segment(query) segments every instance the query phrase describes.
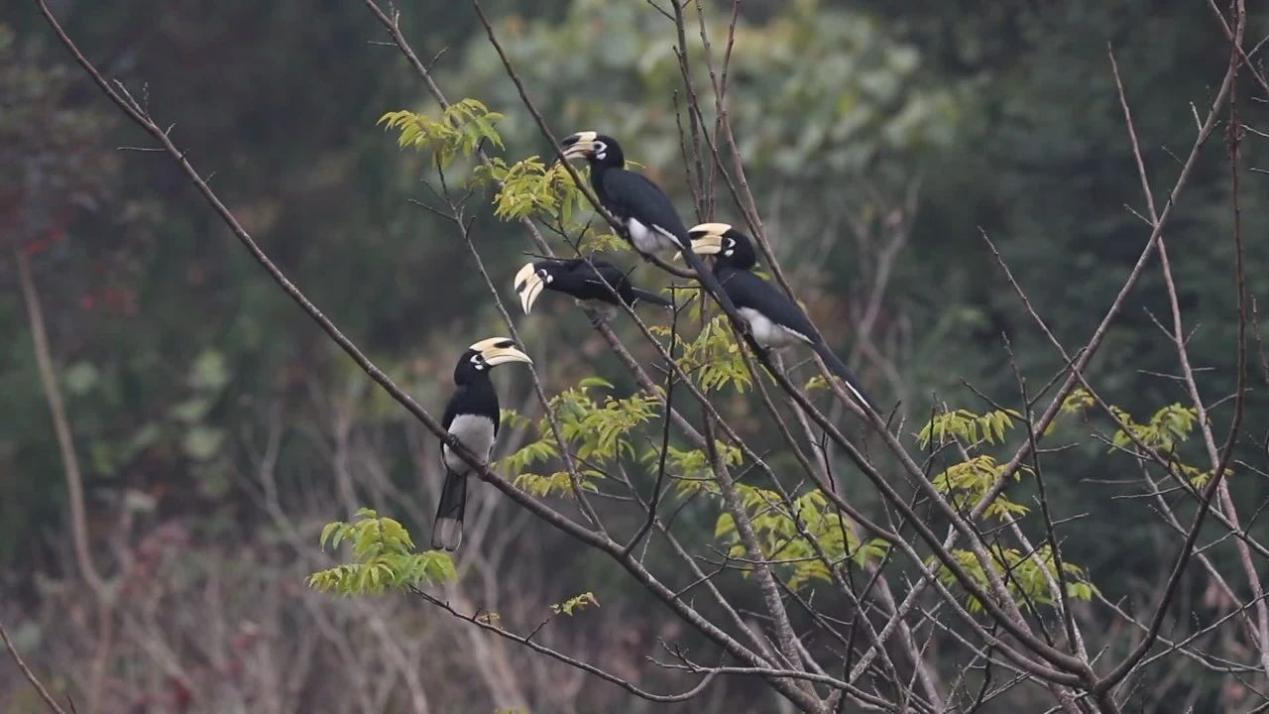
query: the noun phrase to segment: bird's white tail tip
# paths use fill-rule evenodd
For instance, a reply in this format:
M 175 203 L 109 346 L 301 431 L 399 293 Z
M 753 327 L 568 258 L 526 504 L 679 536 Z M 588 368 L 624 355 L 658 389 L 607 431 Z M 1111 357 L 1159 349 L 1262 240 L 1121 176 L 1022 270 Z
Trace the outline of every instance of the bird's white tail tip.
M 457 550 L 461 545 L 463 534 L 462 522 L 454 518 L 440 517 L 435 523 L 432 535 L 432 548 L 452 552 Z

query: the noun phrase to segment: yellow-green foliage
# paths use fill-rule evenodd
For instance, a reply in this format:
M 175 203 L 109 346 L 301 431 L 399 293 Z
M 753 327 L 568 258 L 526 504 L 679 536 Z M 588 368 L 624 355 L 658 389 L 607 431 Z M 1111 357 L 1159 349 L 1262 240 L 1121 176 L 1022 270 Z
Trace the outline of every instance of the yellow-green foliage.
M 601 378 L 589 377 L 551 399 L 550 407 L 558 422 L 563 439 L 580 459 L 591 464 L 599 464 L 637 456 L 631 434 L 641 426 L 656 419 L 660 413 L 660 405 L 656 396 L 640 394 L 618 399 L 605 392 L 600 398 L 595 392 L 612 390 L 612 385 Z M 573 492 L 567 473 L 560 471 L 545 475 L 527 471 L 533 465 L 546 463 L 559 456 L 558 448 L 548 420 L 544 416 L 534 425 L 538 438 L 500 461 L 498 466 L 518 475 L 513 482 L 518 488 L 539 496 L 572 496 Z M 579 487 L 589 491 L 598 491 L 596 481 L 605 477 L 600 471 L 592 468 L 581 468 Z
M 1064 413 L 1073 414 L 1079 413 L 1096 403 L 1091 394 L 1082 388 L 1075 388 L 1066 398 L 1063 402 L 1061 409 Z
M 742 393 L 751 386 L 751 377 L 739 345 L 734 340 L 726 316 L 721 315 L 712 319 L 693 340 L 684 342 L 679 362 L 685 373 L 695 376 L 700 387 L 706 392 L 717 391 L 730 386 Z M 663 326 L 650 326 L 653 333 L 663 337 L 669 336 L 670 328 Z
M 1112 440 L 1113 448 L 1127 449 L 1136 446 L 1132 436 L 1151 449 L 1171 456 L 1170 461 L 1180 475 L 1197 488 L 1202 488 L 1210 479 L 1211 471 L 1198 468 L 1181 462 L 1176 458 L 1175 451 L 1179 445 L 1187 440 L 1198 423 L 1197 409 L 1174 403 L 1157 410 L 1147 424 L 1138 424 L 1127 411 L 1113 405 L 1109 407 L 1126 428 L 1117 430 Z M 1226 475 L 1231 475 L 1233 471 L 1227 468 Z
M 701 449 L 678 449 L 671 445 L 667 449 L 667 471 L 674 474 L 679 478 L 676 489 L 681 498 L 699 492 L 716 495 L 720 493 L 707 453 Z M 741 460 L 741 451 L 739 447 L 728 445 L 720 441 L 715 441 L 715 447 L 726 465 L 730 467 L 739 464 Z M 656 464 L 659 459 L 659 450 L 651 447 L 644 455 L 645 463 Z
M 1169 452 L 1179 443 L 1186 440 L 1197 422 L 1197 410 L 1174 403 L 1155 412 L 1148 424 L 1137 424 L 1128 412 L 1112 405 L 1112 411 L 1141 442 L 1152 449 Z M 1113 446 L 1123 448 L 1133 444 L 1132 438 L 1123 430 L 1118 430 L 1113 439 Z
M 601 253 L 626 252 L 630 250 L 629 244 L 617 235 L 610 232 L 604 233 L 588 232 L 582 239 L 578 249 L 584 253 Z
M 998 479 L 1004 474 L 1004 466 L 997 463 L 996 459 L 989 455 L 980 455 L 961 463 L 951 466 L 934 478 L 933 485 L 942 493 L 950 496 L 954 504 L 963 509 L 971 508 L 988 495 Z M 1027 513 L 1028 507 L 1008 500 L 1002 493 L 986 508 L 985 515 L 1005 519 Z M 1019 479 L 1022 472 L 1027 469 L 1021 468 L 1014 472 L 1015 480 Z
M 970 444 L 977 444 L 980 440 L 993 444 L 1003 442 L 1006 432 L 1014 426 L 1014 420 L 1023 418 L 1016 411 L 998 410 L 979 415 L 964 409 L 960 409 L 934 416 L 918 435 L 918 440 L 922 448 L 928 447 L 932 436 L 934 441 L 941 444 L 950 437 L 954 437 Z
M 749 516 L 762 553 L 749 555 L 777 561 L 791 561 L 779 567 L 787 572 L 788 586 L 798 590 L 814 580 L 830 581 L 831 574 L 808 537 L 814 540 L 825 557 L 835 564 L 851 559 L 861 566 L 884 557 L 889 545 L 879 539 L 862 542 L 854 532 L 852 523 L 834 509 L 825 495 L 819 490 L 813 490 L 795 499 L 793 514 L 789 513 L 778 492 L 742 484 L 736 484 L 744 509 Z M 748 555 L 738 535 L 733 515 L 725 512 L 718 517 L 715 527 L 715 537 L 730 544 L 729 556 L 739 558 Z
M 456 573 L 449 555 L 439 551 L 417 552 L 409 532 L 397 520 L 379 516 L 375 510 L 363 508 L 358 510 L 353 521 L 328 523 L 322 530 L 320 542 L 323 549 L 329 544 L 333 550 L 346 541 L 352 545 L 353 561 L 313 573 L 308 579 L 308 585 L 316 590 L 346 595 L 376 594 L 422 584 L 454 580 Z
M 1013 410 L 996 410 L 979 415 L 963 408 L 934 416 L 916 437 L 923 449 L 933 441 L 941 445 L 950 439 L 960 440 L 970 451 L 984 444 L 1003 444 L 1006 434 L 1022 416 Z M 1004 472 L 1004 468 L 993 456 L 984 454 L 970 457 L 967 461 L 950 466 L 934 478 L 933 485 L 961 508 L 971 508 L 987 496 Z M 1002 493 L 988 505 L 985 515 L 1003 519 L 1028 513 L 1028 507 L 1007 499 Z M 1024 468 L 1014 472 L 1014 478 L 1019 479 Z
M 493 124 L 503 118 L 502 114 L 490 111 L 483 103 L 475 99 L 468 98 L 455 103 L 445 110 L 438 119 L 425 114 L 404 110 L 385 113 L 376 123 L 399 131 L 398 143 L 401 148 L 411 147 L 423 151 L 433 152 L 443 167 L 449 165 L 457 155 L 472 155 L 483 141 L 499 148 L 503 147 L 502 138 Z
M 521 473 L 514 478 L 513 485 L 518 488 L 537 497 L 558 496 L 569 498 L 575 496 L 568 472 L 564 471 L 558 471 L 546 476 L 528 472 Z M 585 491 L 598 492 L 598 488 L 593 479 L 602 475 L 589 470 L 580 470 L 578 488 Z
M 1044 571 L 1056 575 L 1056 567 L 1050 548 L 1046 545 L 1037 550 L 1032 557 L 1015 548 L 993 547 L 988 551 L 999 572 L 1010 574 L 1004 580 L 1012 598 L 1024 605 L 1053 605 L 1053 593 L 1048 584 Z M 1089 600 L 1098 590 L 1088 579 L 1084 568 L 1064 561 L 1063 566 L 1067 597 L 1076 600 Z M 985 591 L 990 592 L 990 585 L 976 556 L 969 550 L 953 550 L 952 554 L 959 567 Z M 942 584 L 951 589 L 959 582 L 953 573 L 931 556 L 926 563 L 931 568 L 937 567 L 937 576 Z M 970 612 L 980 612 L 983 604 L 976 598 L 968 595 L 966 604 Z
M 477 168 L 474 177 L 479 182 L 491 181 L 501 185 L 493 201 L 495 215 L 504 220 L 516 220 L 527 217 L 535 217 L 551 220 L 558 218 L 564 224 L 570 223 L 575 215 L 587 202 L 563 163 L 555 162 L 548 165 L 539 157 L 534 155 L 510 165 L 498 158 Z
M 826 378 L 822 375 L 815 375 L 806 382 L 804 386 L 804 391 L 823 390 L 829 388 L 829 384 Z
M 575 596 L 559 603 L 552 604 L 551 608 L 554 613 L 568 616 L 572 616 L 574 612 L 590 606 L 599 607 L 597 599 L 593 593 L 588 591 Z
M 640 393 L 618 399 L 606 393 L 600 401 L 591 396 L 591 389 L 598 387 L 611 389 L 612 385 L 601 379 L 592 377 L 581 381 L 578 387 L 563 391 L 552 400 L 552 406 L 559 420 L 564 439 L 574 446 L 580 458 L 590 460 L 609 460 L 621 457 L 636 457 L 630 434 L 637 427 L 658 417 L 661 408 L 657 397 Z

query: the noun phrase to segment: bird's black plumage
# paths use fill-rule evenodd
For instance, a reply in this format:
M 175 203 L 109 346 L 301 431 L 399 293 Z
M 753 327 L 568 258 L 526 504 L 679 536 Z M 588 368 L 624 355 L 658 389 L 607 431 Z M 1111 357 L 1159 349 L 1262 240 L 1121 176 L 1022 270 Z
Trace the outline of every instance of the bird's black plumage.
M 460 358 L 455 368 L 453 377 L 456 388 L 446 406 L 442 420 L 442 427 L 474 455 L 487 461 L 491 455 L 500 425 L 500 410 L 498 398 L 489 375 L 492 367 L 507 361 L 530 361 L 509 339 L 493 338 L 473 344 Z M 442 458 L 446 474 L 432 532 L 432 548 L 454 551 L 462 541 L 462 527 L 465 511 L 467 478 L 473 468 L 442 440 Z
M 521 294 L 522 303 L 527 313 L 538 293 L 532 282 L 540 282 L 543 289 L 565 293 L 579 300 L 593 300 L 616 306 L 619 300 L 632 307 L 641 302 L 668 307 L 671 302 L 654 293 L 633 286 L 627 273 L 612 263 L 595 259 L 574 258 L 570 259 L 549 259 L 536 261 L 523 268 L 517 278 L 515 289 Z
M 612 137 L 588 131 L 574 134 L 563 141 L 564 157 L 569 158 L 584 157 L 590 165 L 592 186 L 600 203 L 623 226 L 622 235 L 640 254 L 651 255 L 660 250 L 674 249 L 680 252 L 689 266 L 695 270 L 699 281 L 723 306 L 726 311 L 734 313 L 734 307 L 713 275 L 705 267 L 702 260 L 692 252 L 688 232 L 670 199 L 659 186 L 644 176 L 626 169 L 624 154 L 619 144 Z
M 751 272 L 758 260 L 750 237 L 724 224 L 704 224 L 693 229 L 692 233 L 712 234 L 718 245 L 709 247 L 709 253 L 715 256 L 714 273 L 741 316 L 748 324 L 750 333 L 761 346 L 772 348 L 781 348 L 797 342 L 805 343 L 818 353 L 833 373 L 840 377 L 857 399 L 875 410 L 875 406 L 849 369 L 828 346 L 800 306 L 770 283 Z

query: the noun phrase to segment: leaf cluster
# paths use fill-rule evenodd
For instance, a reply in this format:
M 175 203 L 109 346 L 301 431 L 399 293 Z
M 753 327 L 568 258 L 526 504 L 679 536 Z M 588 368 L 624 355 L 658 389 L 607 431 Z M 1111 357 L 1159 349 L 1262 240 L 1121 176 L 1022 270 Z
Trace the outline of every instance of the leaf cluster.
M 926 448 L 933 438 L 935 443 L 941 444 L 951 437 L 970 444 L 978 444 L 980 440 L 992 444 L 1003 443 L 1006 434 L 1014 425 L 1014 420 L 1022 420 L 1022 415 L 1013 410 L 996 410 L 980 415 L 964 409 L 958 409 L 933 416 L 917 436 L 921 448 Z
M 726 316 L 720 315 L 710 320 L 692 340 L 684 342 L 679 362 L 684 371 L 696 375 L 700 388 L 707 392 L 714 392 L 731 387 L 742 393 L 751 386 L 752 378 L 739 345 L 735 340 Z M 670 334 L 670 328 L 663 326 L 651 326 L 650 331 L 664 338 Z
M 358 510 L 351 522 L 332 521 L 323 528 L 320 539 L 321 548 L 325 549 L 328 543 L 333 550 L 346 541 L 351 545 L 353 561 L 313 573 L 307 580 L 309 587 L 322 592 L 332 592 L 345 596 L 376 594 L 423 584 L 451 581 L 457 577 L 450 555 L 440 551 L 415 552 L 415 546 L 407 529 L 395 519 L 379 516 L 375 510 L 364 508 Z
M 751 521 L 762 552 L 747 555 L 773 561 L 782 561 L 780 567 L 786 571 L 788 586 L 796 590 L 803 588 L 815 580 L 830 581 L 832 577 L 826 560 L 836 566 L 849 560 L 861 566 L 878 561 L 886 555 L 889 545 L 881 539 L 862 541 L 856 533 L 854 524 L 829 504 L 828 498 L 817 488 L 793 500 L 793 513 L 789 513 L 778 492 L 738 483 L 737 487 L 745 511 Z M 746 548 L 740 541 L 733 515 L 724 511 L 715 523 L 715 537 L 730 544 L 729 556 L 735 558 L 746 557 Z
M 577 213 L 587 205 L 586 198 L 563 163 L 555 162 L 548 165 L 536 154 L 509 165 L 500 158 L 493 158 L 490 162 L 475 169 L 472 179 L 478 183 L 494 183 L 500 187 L 493 200 L 495 217 L 508 221 L 526 218 L 540 218 L 552 221 L 558 218 L 563 225 L 570 225 Z
M 581 379 L 577 386 L 560 393 L 550 400 L 549 407 L 554 414 L 566 446 L 583 461 L 596 466 L 626 458 L 638 458 L 632 436 L 638 428 L 660 416 L 660 404 L 656 396 L 640 393 L 619 399 L 611 395 L 612 384 L 597 376 Z M 570 479 L 566 472 L 560 470 L 545 476 L 528 470 L 531 466 L 548 463 L 559 456 L 558 446 L 547 417 L 541 417 L 534 426 L 538 437 L 498 462 L 500 467 L 517 474 L 514 485 L 537 496 L 555 495 L 569 497 L 573 495 Z M 599 468 L 579 468 L 579 489 L 598 492 L 596 481 L 606 476 Z
M 1010 595 L 1024 606 L 1033 609 L 1038 605 L 1054 605 L 1054 592 L 1049 588 L 1048 574 L 1057 573 L 1053 553 L 1047 544 L 1029 555 L 1015 548 L 995 546 L 988 551 L 998 570 L 1006 574 L 1005 582 Z M 1098 590 L 1088 578 L 1087 569 L 1064 560 L 1063 567 L 1067 598 L 1089 601 Z M 983 590 L 990 592 L 990 585 L 978 559 L 972 551 L 956 549 L 950 552 L 958 564 Z M 937 567 L 937 577 L 944 586 L 952 588 L 957 586 L 958 580 L 951 570 L 940 564 L 931 556 L 926 563 L 932 568 Z M 981 612 L 984 606 L 975 596 L 967 596 L 967 608 L 974 613 Z
M 1163 452 L 1172 452 L 1177 444 L 1186 440 L 1192 431 L 1197 421 L 1197 409 L 1174 403 L 1158 410 L 1145 425 L 1137 423 L 1127 411 L 1112 405 L 1111 409 L 1119 420 L 1127 427 L 1127 431 L 1122 429 L 1116 432 L 1112 441 L 1115 448 L 1128 448 L 1133 442 L 1129 432 L 1148 447 Z
M 680 449 L 668 444 L 666 458 L 667 470 L 677 475 L 676 490 L 680 497 L 685 498 L 697 493 L 718 496 L 720 492 L 708 454 L 702 449 Z M 742 453 L 739 447 L 715 440 L 715 448 L 719 456 L 728 467 L 741 463 Z M 659 458 L 659 450 L 650 448 L 644 457 L 644 461 L 653 461 Z
M 996 483 L 1004 475 L 1005 469 L 992 455 L 983 454 L 949 467 L 934 478 L 933 484 L 940 492 L 949 496 L 958 507 L 972 507 L 988 495 Z M 985 515 L 1003 520 L 1026 514 L 1029 510 L 1025 505 L 1011 501 L 1002 494 L 995 498 L 986 509 Z M 1029 469 L 1020 468 L 1014 472 L 1014 480 L 1020 480 L 1022 472 Z
M 448 167 L 458 155 L 468 156 L 474 154 L 481 144 L 487 142 L 499 148 L 503 148 L 503 139 L 494 124 L 505 117 L 501 113 L 492 111 L 479 100 L 467 98 L 450 105 L 438 119 L 426 114 L 403 110 L 384 113 L 377 122 L 386 128 L 399 130 L 398 145 L 402 148 L 412 148 L 433 153 L 442 167 Z
M 551 609 L 554 613 L 568 616 L 572 616 L 575 612 L 591 606 L 599 607 L 599 603 L 593 592 L 588 591 L 570 598 L 562 602 L 552 604 Z

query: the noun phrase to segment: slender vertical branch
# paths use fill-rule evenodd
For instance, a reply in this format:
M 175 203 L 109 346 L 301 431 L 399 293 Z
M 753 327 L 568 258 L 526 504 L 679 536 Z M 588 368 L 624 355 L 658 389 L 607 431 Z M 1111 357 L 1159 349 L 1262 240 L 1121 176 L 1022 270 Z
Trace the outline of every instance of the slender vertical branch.
M 28 257 L 23 250 L 19 249 L 14 252 L 21 289 L 24 299 L 40 380 L 51 415 L 67 485 L 73 546 L 77 564 L 84 579 L 94 593 L 101 594 L 105 589 L 104 582 L 95 565 L 89 541 L 82 474 L 51 353 L 41 304 Z

